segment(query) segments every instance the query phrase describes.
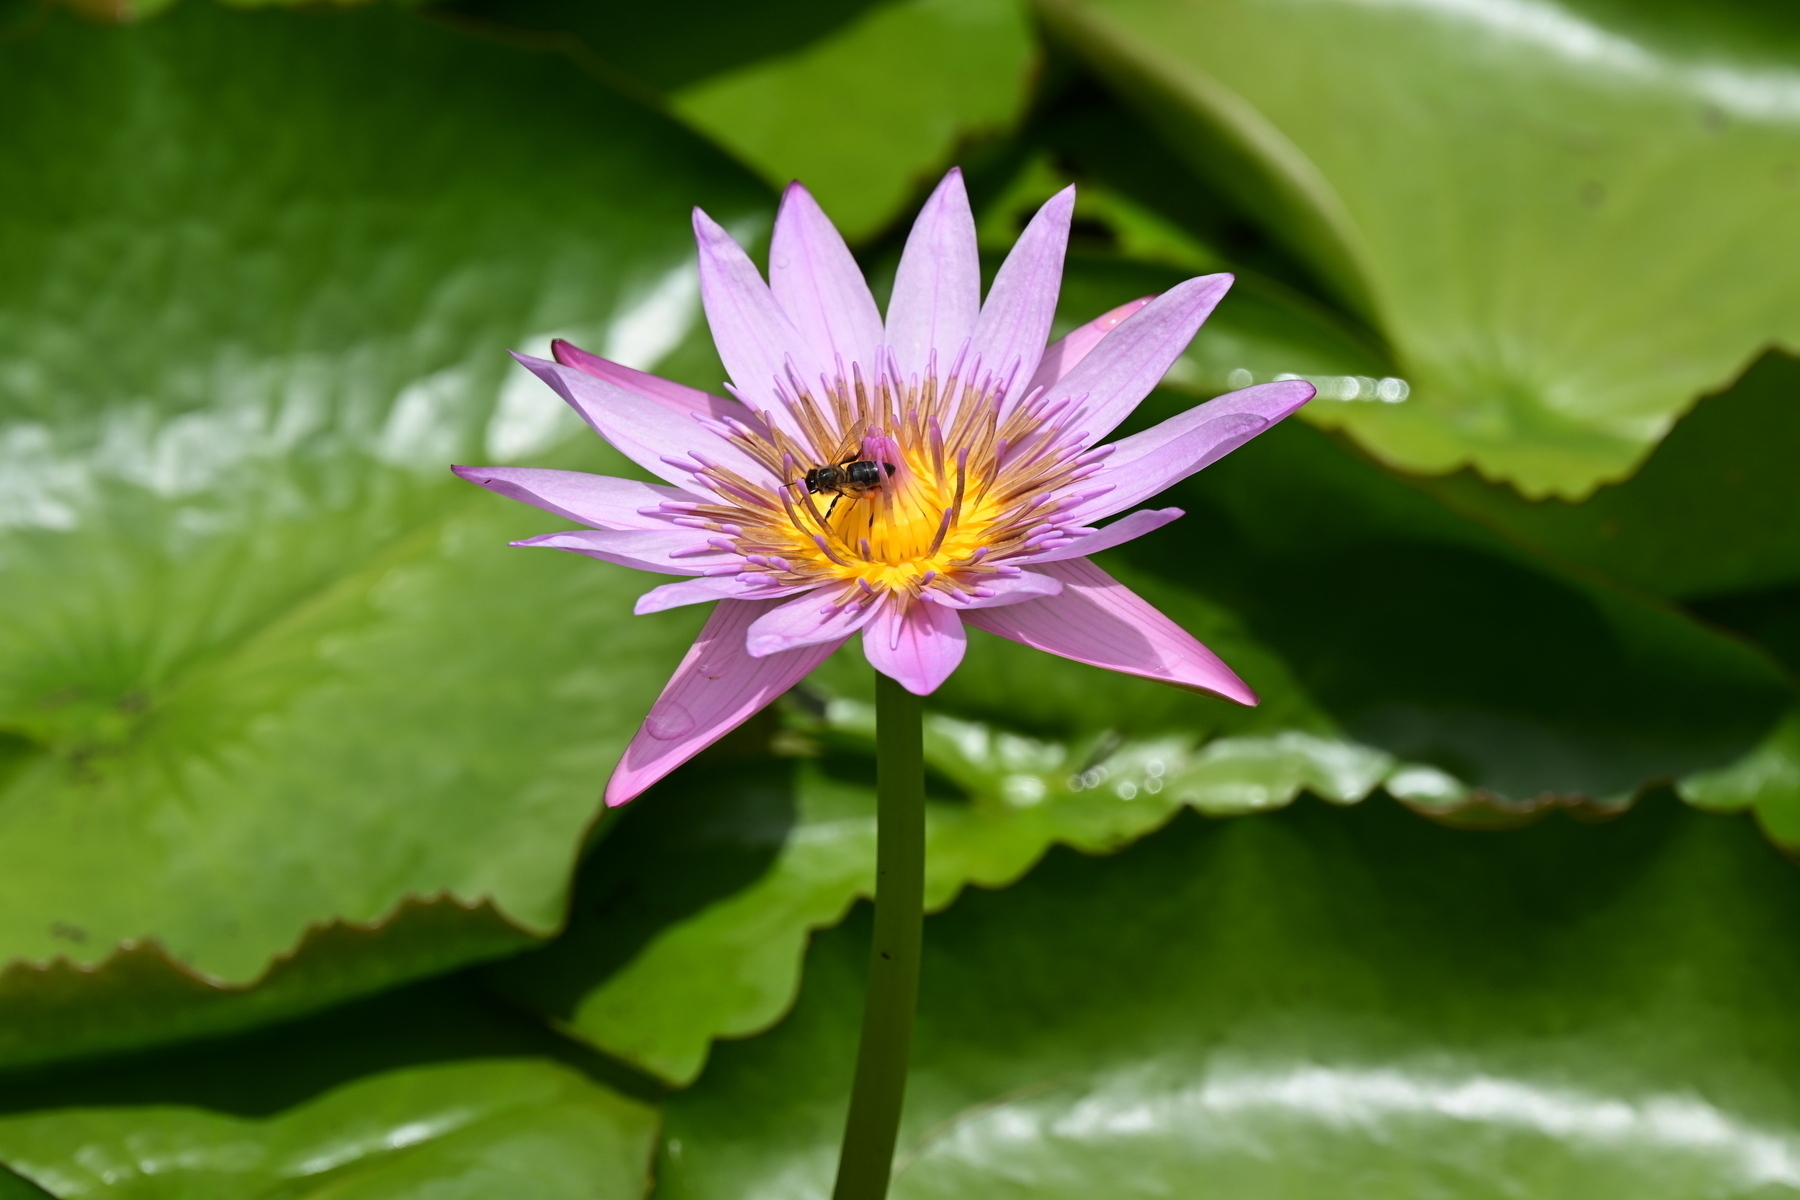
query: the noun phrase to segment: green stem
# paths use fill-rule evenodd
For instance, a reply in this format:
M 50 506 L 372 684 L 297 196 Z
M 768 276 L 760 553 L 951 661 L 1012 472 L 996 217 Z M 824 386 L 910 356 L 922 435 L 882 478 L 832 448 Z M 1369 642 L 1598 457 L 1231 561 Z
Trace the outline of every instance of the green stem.
M 876 901 L 868 987 L 855 1075 L 833 1200 L 882 1200 L 887 1194 L 904 1095 L 918 987 L 924 891 L 925 837 L 923 785 L 922 700 L 891 679 L 877 674 L 878 828 Z

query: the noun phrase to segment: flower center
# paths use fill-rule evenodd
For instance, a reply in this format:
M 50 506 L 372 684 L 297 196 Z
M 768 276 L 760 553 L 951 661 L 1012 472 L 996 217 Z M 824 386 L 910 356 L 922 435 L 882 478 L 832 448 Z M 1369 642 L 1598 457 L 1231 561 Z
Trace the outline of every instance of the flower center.
M 716 531 L 708 545 L 740 554 L 743 574 L 775 586 L 840 586 L 845 601 L 891 594 L 915 597 L 931 588 L 952 601 L 979 598 L 996 578 L 1020 573 L 1007 560 L 1045 549 L 1068 537 L 1056 514 L 1071 507 L 1065 490 L 1097 469 L 1104 451 L 1082 453 L 1078 432 L 1065 429 L 1037 395 L 1008 407 L 1004 387 L 969 370 L 979 383 L 963 383 L 954 370 L 941 382 L 934 376 L 900 385 L 886 371 L 870 385 L 854 367 L 851 380 L 834 380 L 815 394 L 790 380 L 781 417 L 764 412 L 760 429 L 728 419 L 718 430 L 767 468 L 779 486 L 761 485 L 704 460 L 694 474 L 718 495 L 720 504 L 680 505 L 686 521 Z

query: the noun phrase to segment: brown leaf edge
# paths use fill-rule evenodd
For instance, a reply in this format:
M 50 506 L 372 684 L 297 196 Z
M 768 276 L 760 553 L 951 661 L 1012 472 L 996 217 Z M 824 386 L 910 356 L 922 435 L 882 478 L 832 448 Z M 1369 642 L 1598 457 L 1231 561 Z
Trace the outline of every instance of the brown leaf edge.
M 135 939 L 119 945 L 105 960 L 83 967 L 62 956 L 47 962 L 16 960 L 0 968 L 0 1072 L 227 1034 L 309 1013 L 342 1001 L 516 952 L 543 940 L 508 920 L 490 900 L 468 901 L 443 891 L 429 896 L 405 896 L 390 912 L 367 923 L 340 919 L 311 924 L 292 948 L 274 957 L 260 977 L 243 983 L 224 983 L 183 964 L 156 938 Z

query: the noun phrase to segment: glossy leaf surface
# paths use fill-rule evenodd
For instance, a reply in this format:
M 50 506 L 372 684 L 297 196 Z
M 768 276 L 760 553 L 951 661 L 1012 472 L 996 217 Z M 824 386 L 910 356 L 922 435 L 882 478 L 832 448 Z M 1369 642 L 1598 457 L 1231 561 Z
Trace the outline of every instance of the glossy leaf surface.
M 585 865 L 572 928 L 552 946 L 491 969 L 490 976 L 506 992 L 600 1047 L 675 1084 L 687 1084 L 701 1071 L 712 1039 L 758 1033 L 788 1009 L 799 983 L 800 960 L 812 931 L 838 923 L 855 898 L 873 894 L 876 830 L 872 777 L 872 715 L 864 706 L 837 702 L 830 723 L 809 733 L 836 749 L 817 761 L 724 763 L 687 772 L 651 795 Z M 982 724 L 933 716 L 928 725 L 927 760 L 939 786 L 927 805 L 927 907 L 948 907 L 966 886 L 1005 887 L 1027 872 L 1053 843 L 1107 853 L 1162 825 L 1184 805 L 1212 813 L 1257 811 L 1286 805 L 1304 788 L 1339 802 L 1358 802 L 1382 782 L 1443 802 L 1463 790 L 1454 779 L 1335 737 L 1293 732 L 1200 740 L 1191 732 L 1125 741 L 1103 734 L 1074 744 L 1026 737 Z
M 1111 860 L 1061 853 L 1008 892 L 973 896 L 928 922 L 921 1019 L 894 1195 L 899 1198 L 1229 1195 L 1236 1197 L 1687 1199 L 1780 1196 L 1800 1186 L 1800 1041 L 1788 1016 L 1800 975 L 1800 879 L 1744 819 L 1699 815 L 1663 798 L 1614 822 L 1587 825 L 1561 817 L 1501 835 L 1438 828 L 1383 801 L 1336 811 L 1310 801 L 1276 814 L 1213 823 L 1189 818 Z M 658 1200 L 827 1196 L 854 1042 L 866 933 L 861 919 L 816 943 L 797 1013 L 768 1036 L 721 1049 L 699 1086 L 669 1099 Z
M 322 18 L 190 4 L 132 30 L 91 28 L 59 15 L 0 49 L 0 156 L 8 179 L 0 235 L 0 771 L 0 1063 L 14 1063 L 230 1027 L 508 951 L 557 927 L 571 867 L 612 761 L 692 634 L 694 613 L 630 617 L 640 578 L 569 556 L 508 551 L 506 541 L 560 526 L 450 477 L 449 462 L 527 457 L 544 463 L 577 422 L 504 354 L 560 332 L 641 363 L 677 347 L 698 318 L 686 213 L 697 200 L 749 232 L 767 217 L 764 192 L 673 124 L 625 105 L 557 59 L 474 39 L 384 7 Z M 217 987 L 251 984 L 316 926 L 384 924 L 419 903 L 465 918 L 318 969 L 285 970 L 283 986 L 235 1005 Z M 585 438 L 567 465 L 624 467 Z
M 1603 488 L 1579 505 L 1551 499 L 1534 503 L 1464 472 L 1417 483 L 1446 504 L 1495 526 L 1540 553 L 1599 570 L 1612 578 L 1660 595 L 1686 600 L 1771 591 L 1800 583 L 1800 449 L 1800 363 L 1785 354 L 1770 354 L 1725 393 L 1704 400 L 1674 428 L 1630 480 Z
M 1425 809 L 1453 809 L 1476 787 L 1520 803 L 1548 795 L 1589 795 L 1619 806 L 1646 784 L 1696 772 L 1737 769 L 1778 723 L 1792 695 L 1776 669 L 1757 653 L 1674 612 L 1545 569 L 1478 524 L 1458 517 L 1304 425 L 1275 430 L 1170 494 L 1191 516 L 1109 558 L 1131 584 L 1221 654 L 1264 698 L 1255 710 L 1070 663 L 992 637 L 972 636 L 964 665 L 938 693 L 929 760 L 942 786 L 931 811 L 929 901 L 943 906 L 966 884 L 1008 884 L 1055 842 L 1103 853 L 1157 828 L 1184 804 L 1217 814 L 1280 807 L 1301 790 L 1353 802 L 1379 785 Z M 654 791 L 585 868 L 571 933 L 554 947 L 497 968 L 502 987 L 607 1050 L 677 1083 L 693 1077 L 712 1038 L 748 1035 L 776 1020 L 793 996 L 808 931 L 832 924 L 872 886 L 874 833 L 866 710 L 839 700 L 824 729 L 789 735 L 788 750 L 827 757 L 786 770 L 725 762 Z M 814 686 L 848 700 L 868 699 L 869 670 L 853 646 L 814 676 Z
M 0 1161 L 59 1200 L 265 1197 L 394 1200 L 401 1197 L 543 1200 L 635 1200 L 645 1192 L 657 1120 L 656 1110 L 585 1075 L 569 1047 L 461 983 L 410 989 L 313 1020 L 191 1050 L 159 1053 L 0 1090 Z
M 1678 3 L 1636 7 L 1573 2 L 1363 3 L 1358 0 L 1046 0 L 1040 7 L 1067 44 L 1138 100 L 1146 118 L 1334 280 L 1340 295 L 1386 336 L 1412 389 L 1408 402 L 1320 410 L 1394 465 L 1437 473 L 1468 463 L 1531 494 L 1580 495 L 1628 473 L 1696 397 L 1729 381 L 1771 341 L 1800 345 L 1800 307 L 1788 278 L 1767 264 L 1797 251 L 1791 211 L 1800 190 L 1799 26 L 1780 7 Z

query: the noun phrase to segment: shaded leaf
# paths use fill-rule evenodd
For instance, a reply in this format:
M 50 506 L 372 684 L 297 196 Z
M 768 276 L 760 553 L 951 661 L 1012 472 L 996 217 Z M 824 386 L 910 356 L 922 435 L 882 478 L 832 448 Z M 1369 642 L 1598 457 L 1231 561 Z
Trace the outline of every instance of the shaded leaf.
M 1559 818 L 1504 836 L 1440 829 L 1379 801 L 1339 811 L 1312 802 L 1248 820 L 1184 821 L 1111 860 L 1061 853 L 1009 891 L 973 896 L 928 924 L 922 1004 L 895 1197 L 1146 1197 L 1224 1192 L 1233 1196 L 1678 1198 L 1775 1196 L 1800 1187 L 1800 1102 L 1789 1083 L 1800 1057 L 1789 1001 L 1800 981 L 1800 880 L 1743 819 L 1701 815 L 1664 799 L 1598 826 Z M 772 1034 L 721 1050 L 697 1087 L 669 1098 L 658 1197 L 673 1200 L 828 1194 L 854 1048 L 867 934 L 861 918 L 816 943 L 798 1011 Z
M 643 1195 L 657 1120 L 655 1109 L 585 1075 L 580 1054 L 459 981 L 401 992 L 296 1025 L 180 1052 L 142 1056 L 0 1090 L 0 1160 L 56 1197 L 419 1197 L 519 1197 L 523 1200 L 623 1200 Z
M 1290 421 L 1166 494 L 1189 518 L 1121 550 L 1128 562 L 1228 604 L 1259 642 L 1281 656 L 1315 703 L 1352 737 L 1402 758 L 1431 764 L 1470 784 L 1519 800 L 1547 791 L 1622 800 L 1645 784 L 1727 765 L 1762 740 L 1792 701 L 1791 684 L 1766 657 L 1668 607 L 1553 568 L 1485 527 L 1447 510 L 1306 426 Z
M 1764 357 L 1729 390 L 1703 401 L 1675 426 L 1630 480 L 1602 488 L 1578 505 L 1550 498 L 1533 502 L 1466 472 L 1415 483 L 1451 507 L 1491 524 L 1537 552 L 1595 569 L 1619 581 L 1671 598 L 1698 600 L 1738 593 L 1764 593 L 1800 582 L 1800 470 L 1800 361 L 1776 352 Z
M 859 241 L 881 231 L 925 185 L 948 168 L 963 143 L 1004 133 L 1023 116 L 1036 70 L 1037 50 L 1022 0 L 791 0 L 752 6 L 707 0 L 640 6 L 598 5 L 560 0 L 454 0 L 445 10 L 571 54 L 588 71 L 626 94 L 667 108 L 779 187 L 797 178 L 807 185 L 848 238 Z
M 1762 743 L 1792 698 L 1780 674 L 1753 651 L 1670 610 L 1558 573 L 1304 426 L 1282 426 L 1170 494 L 1191 516 L 1107 558 L 1131 584 L 1217 651 L 1265 698 L 1254 710 L 1057 659 L 993 637 L 972 636 L 963 666 L 935 696 L 929 761 L 941 786 L 929 820 L 929 902 L 946 906 L 966 883 L 1000 887 L 1018 877 L 1053 843 L 1107 853 L 1158 827 L 1184 804 L 1217 814 L 1280 807 L 1304 789 L 1347 803 L 1380 786 L 1425 810 L 1453 812 L 1478 788 L 1516 818 L 1557 797 L 1592 796 L 1616 812 L 1649 783 L 1727 767 Z M 834 695 L 824 731 L 789 735 L 789 751 L 828 756 L 784 770 L 725 763 L 675 779 L 643 800 L 585 868 L 570 932 L 553 946 L 496 968 L 504 989 L 609 1051 L 677 1083 L 693 1078 L 712 1038 L 747 1036 L 774 1021 L 791 1001 L 808 932 L 834 923 L 873 883 L 872 743 L 866 719 L 870 671 L 854 646 L 813 675 L 813 685 Z
M 641 363 L 679 347 L 697 318 L 686 212 L 698 200 L 749 233 L 767 218 L 764 192 L 671 123 L 626 106 L 558 60 L 471 39 L 382 7 L 324 18 L 191 4 L 133 30 L 92 29 L 60 16 L 0 51 L 0 159 L 17 185 L 0 192 L 0 503 L 0 963 L 16 963 L 0 990 L 1 1062 L 81 1053 L 237 1026 L 510 949 L 559 925 L 569 874 L 613 758 L 691 635 L 693 614 L 629 618 L 640 579 L 566 556 L 513 553 L 504 542 L 557 526 L 449 477 L 448 462 L 527 456 L 549 462 L 574 421 L 504 355 L 561 332 Z M 466 922 L 355 954 L 328 937 L 330 965 L 285 967 L 271 997 L 214 990 L 250 984 L 317 926 L 379 923 L 426 897 Z M 624 463 L 585 439 L 559 461 L 617 471 Z M 191 976 L 141 974 L 159 953 Z
M 1676 3 L 1655 6 L 1362 4 L 1346 0 L 1244 0 L 1195 6 L 1167 0 L 1045 0 L 1039 7 L 1066 42 L 1122 88 L 1192 161 L 1299 248 L 1388 341 L 1413 392 L 1406 403 L 1313 410 L 1405 470 L 1443 472 L 1468 463 L 1533 495 L 1580 496 L 1628 473 L 1697 396 L 1731 378 L 1772 340 L 1800 345 L 1800 295 L 1782 265 L 1793 251 L 1790 210 L 1800 189 L 1800 139 L 1792 69 L 1800 28 L 1777 8 Z
M 876 828 L 873 788 L 873 717 L 866 705 L 837 700 L 825 722 L 804 734 L 836 749 L 817 761 L 724 763 L 686 772 L 648 797 L 586 864 L 571 929 L 550 946 L 489 971 L 504 991 L 614 1055 L 680 1085 L 698 1076 L 712 1039 L 759 1033 L 786 1012 L 799 985 L 800 960 L 811 931 L 839 922 L 855 898 L 873 894 Z M 933 714 L 927 724 L 927 763 L 941 787 L 927 805 L 927 905 L 933 912 L 950 905 L 967 885 L 1003 888 L 1023 876 L 1053 843 L 1105 854 L 1161 826 L 1184 805 L 1214 814 L 1263 810 L 1288 804 L 1304 788 L 1343 804 L 1359 801 L 1380 784 L 1442 804 L 1462 796 L 1456 780 L 1337 738 L 1297 732 L 1219 738 L 1202 743 L 1191 733 L 1124 741 L 1104 734 L 1072 743 L 1034 738 Z

